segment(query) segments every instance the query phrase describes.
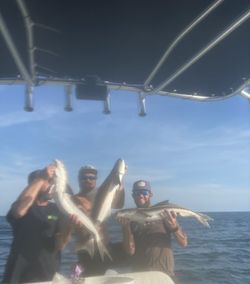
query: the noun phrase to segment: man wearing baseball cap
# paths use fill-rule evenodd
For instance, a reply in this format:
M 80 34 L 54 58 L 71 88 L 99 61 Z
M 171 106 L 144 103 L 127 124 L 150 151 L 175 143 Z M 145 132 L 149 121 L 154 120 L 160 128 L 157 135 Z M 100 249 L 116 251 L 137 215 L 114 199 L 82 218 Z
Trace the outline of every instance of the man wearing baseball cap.
M 167 210 L 163 215 L 161 220 L 148 223 L 142 225 L 135 222 L 131 222 L 127 219 L 120 220 L 123 227 L 123 243 L 125 251 L 132 256 L 132 265 L 134 271 L 161 271 L 167 274 L 176 281 L 174 273 L 174 259 L 171 247 L 171 240 L 173 235 L 179 245 L 185 247 L 187 244 L 187 237 L 177 222 L 174 212 L 169 213 Z M 146 208 L 151 207 L 151 200 L 153 193 L 149 182 L 145 180 L 138 180 L 133 184 L 132 195 L 137 208 Z
M 98 191 L 98 188 L 96 187 L 98 171 L 94 166 L 90 165 L 85 166 L 81 167 L 78 173 L 78 180 L 80 189 L 79 193 L 74 196 L 74 201 L 78 204 L 79 208 L 89 215 L 91 215 L 91 211 L 93 206 L 94 201 Z M 84 276 L 100 275 L 105 273 L 111 263 L 107 259 L 104 263 L 101 259 L 97 250 L 92 259 L 87 251 L 79 251 L 78 256 L 79 264 L 83 265 L 84 271 Z M 112 204 L 112 209 L 121 209 L 124 205 L 124 189 L 122 185 L 117 191 Z M 103 236 L 105 245 L 108 243 L 106 224 L 102 223 L 100 226 L 101 235 Z M 76 228 L 76 234 L 82 238 L 83 238 L 83 232 L 82 228 Z M 73 216 L 73 223 L 77 224 L 77 220 L 76 216 Z M 88 237 L 90 233 L 86 232 L 86 240 Z
M 6 217 L 12 228 L 13 234 L 13 239 L 9 255 L 7 261 L 4 275 L 2 283 L 23 283 L 51 281 L 57 271 L 59 271 L 60 259 L 60 255 L 59 236 L 63 230 L 64 218 L 55 203 L 51 202 L 53 186 L 53 177 L 55 173 L 55 167 L 52 163 L 42 170 L 37 170 L 29 174 L 28 179 L 28 184 L 11 207 Z

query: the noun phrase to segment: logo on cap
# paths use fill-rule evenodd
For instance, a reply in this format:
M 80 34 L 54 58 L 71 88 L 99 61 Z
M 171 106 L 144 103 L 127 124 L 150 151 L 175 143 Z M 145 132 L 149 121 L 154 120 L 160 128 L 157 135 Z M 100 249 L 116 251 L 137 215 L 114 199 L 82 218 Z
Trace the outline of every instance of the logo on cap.
M 144 181 L 139 181 L 137 184 L 138 187 L 145 187 L 146 186 L 146 182 Z
M 139 190 L 144 189 L 151 190 L 151 187 L 149 182 L 144 180 L 139 180 L 135 182 L 133 186 L 133 190 Z

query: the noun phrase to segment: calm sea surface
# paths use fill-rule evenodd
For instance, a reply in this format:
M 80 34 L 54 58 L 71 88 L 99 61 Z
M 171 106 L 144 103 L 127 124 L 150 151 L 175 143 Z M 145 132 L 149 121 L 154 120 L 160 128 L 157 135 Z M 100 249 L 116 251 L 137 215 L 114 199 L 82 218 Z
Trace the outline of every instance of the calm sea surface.
M 183 218 L 179 220 L 182 226 L 187 233 L 189 238 L 189 246 L 185 248 L 178 247 L 173 241 L 173 246 L 175 257 L 176 269 L 176 273 L 179 279 L 180 283 L 191 284 L 211 284 L 215 283 L 232 284 L 246 284 L 250 283 L 250 212 L 220 212 L 218 213 L 208 213 L 214 220 L 210 229 L 205 228 L 194 220 Z M 10 227 L 6 222 L 4 217 L 0 217 L 0 278 L 1 280 L 12 237 Z M 72 265 L 76 262 L 76 258 L 69 245 L 63 253 L 62 266 L 62 273 L 69 277 Z M 122 238 L 119 225 L 111 220 L 109 224 L 109 229 L 112 241 L 118 241 Z

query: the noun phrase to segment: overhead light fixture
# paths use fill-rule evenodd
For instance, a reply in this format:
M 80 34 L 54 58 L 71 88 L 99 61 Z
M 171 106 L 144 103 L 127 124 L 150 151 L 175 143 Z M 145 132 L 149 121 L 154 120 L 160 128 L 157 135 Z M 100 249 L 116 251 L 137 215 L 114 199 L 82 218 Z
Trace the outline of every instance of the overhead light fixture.
M 106 114 L 110 114 L 111 113 L 110 102 L 110 96 L 111 98 L 110 93 L 108 93 L 106 99 L 104 101 L 104 106 L 103 113 Z
M 72 103 L 72 97 L 73 89 L 73 85 L 66 85 L 64 86 L 65 94 L 65 105 L 64 110 L 68 112 L 71 112 L 73 110 Z
M 145 99 L 146 101 L 145 96 L 145 94 L 140 93 L 138 97 L 138 99 L 139 105 L 138 103 L 139 109 L 139 116 L 146 116 L 146 110 Z
M 106 84 L 102 81 L 101 81 L 99 77 L 95 76 L 86 76 L 81 84 L 76 85 L 76 98 L 80 100 L 100 100 L 105 101 L 108 95 L 108 89 Z
M 29 85 L 26 85 L 25 90 L 25 101 L 24 110 L 28 112 L 32 112 L 34 110 L 33 105 L 33 86 Z

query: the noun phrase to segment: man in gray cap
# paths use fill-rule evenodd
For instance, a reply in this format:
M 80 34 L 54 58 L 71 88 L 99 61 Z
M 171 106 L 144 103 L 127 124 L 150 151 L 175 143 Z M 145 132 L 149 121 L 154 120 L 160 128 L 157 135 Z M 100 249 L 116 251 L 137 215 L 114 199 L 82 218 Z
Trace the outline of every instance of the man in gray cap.
M 78 180 L 80 189 L 79 193 L 74 196 L 74 201 L 78 204 L 79 208 L 89 215 L 91 215 L 91 212 L 96 195 L 97 195 L 98 189 L 96 186 L 97 176 L 98 172 L 96 168 L 91 165 L 87 165 L 80 168 L 78 175 Z M 110 263 L 107 259 L 103 262 L 100 257 L 98 250 L 92 259 L 86 251 L 80 251 L 78 254 L 78 258 L 79 262 L 84 268 L 84 275 L 87 276 L 99 275 L 104 274 L 109 267 Z M 122 185 L 118 190 L 112 203 L 112 209 L 121 209 L 124 205 L 124 189 Z M 109 242 L 108 240 L 107 233 L 106 224 L 102 223 L 100 226 L 100 231 L 104 242 L 107 246 Z M 84 240 L 89 238 L 89 234 L 87 231 L 84 238 L 82 228 L 77 228 L 76 225 L 75 231 L 77 236 Z M 73 215 L 73 223 L 77 224 L 77 217 Z
M 187 237 L 176 220 L 176 215 L 172 212 L 170 213 L 166 211 L 162 219 L 161 220 L 142 225 L 135 222 L 129 222 L 129 220 L 120 220 L 123 227 L 123 245 L 126 252 L 132 256 L 132 266 L 135 271 L 161 271 L 168 274 L 170 276 L 175 280 L 174 269 L 174 259 L 171 247 L 171 239 L 173 235 L 179 245 L 185 247 L 187 244 Z M 153 195 L 149 181 L 143 180 L 138 180 L 133 184 L 132 195 L 135 203 L 138 208 L 147 208 L 151 206 L 151 199 Z

